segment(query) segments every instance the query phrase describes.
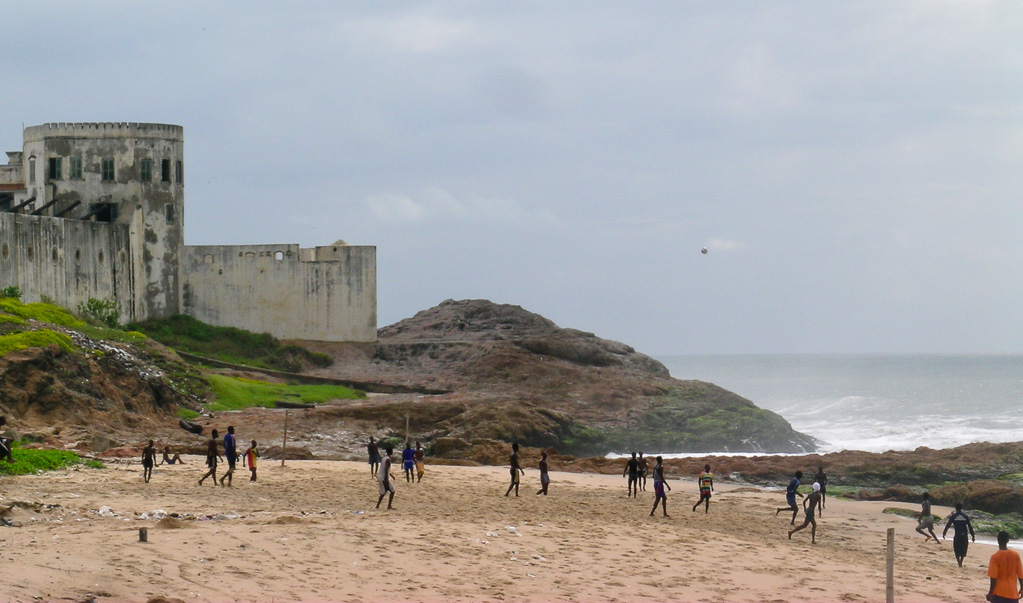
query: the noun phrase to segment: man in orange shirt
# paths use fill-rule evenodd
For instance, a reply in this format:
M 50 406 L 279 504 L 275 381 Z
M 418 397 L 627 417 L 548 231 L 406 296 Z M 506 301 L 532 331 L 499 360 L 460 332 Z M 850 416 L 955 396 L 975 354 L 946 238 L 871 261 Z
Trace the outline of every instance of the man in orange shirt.
M 1018 553 L 1007 548 L 1009 540 L 1009 534 L 1004 531 L 1000 531 L 997 536 L 999 550 L 991 556 L 988 573 L 990 580 L 989 592 L 986 596 L 987 601 L 994 603 L 1017 603 L 1020 597 L 1020 590 L 1016 586 L 1023 587 L 1023 563 Z

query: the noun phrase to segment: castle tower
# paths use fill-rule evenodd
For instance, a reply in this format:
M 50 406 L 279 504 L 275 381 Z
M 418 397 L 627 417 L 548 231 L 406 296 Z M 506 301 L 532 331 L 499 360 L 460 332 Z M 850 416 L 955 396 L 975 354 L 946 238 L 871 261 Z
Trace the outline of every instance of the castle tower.
M 124 224 L 129 227 L 131 247 L 123 257 L 131 263 L 130 296 L 123 296 L 133 307 L 122 309 L 122 318 L 129 319 L 165 317 L 179 312 L 179 254 L 183 244 L 184 194 L 183 128 L 175 125 L 144 123 L 49 123 L 24 129 L 24 149 L 19 156 L 24 189 L 15 193 L 9 204 L 13 207 L 35 198 L 23 211 L 35 215 Z

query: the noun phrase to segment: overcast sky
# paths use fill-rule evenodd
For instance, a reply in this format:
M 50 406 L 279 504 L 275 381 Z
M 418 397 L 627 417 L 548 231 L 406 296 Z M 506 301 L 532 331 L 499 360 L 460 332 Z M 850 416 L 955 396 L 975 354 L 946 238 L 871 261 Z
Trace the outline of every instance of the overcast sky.
M 0 146 L 21 149 L 21 127 L 56 121 L 135 121 L 179 124 L 186 130 L 186 244 L 298 243 L 310 247 L 336 241 L 377 246 L 380 327 L 448 299 L 481 298 L 524 306 L 559 323 L 625 342 L 646 353 L 875 352 L 1023 352 L 1023 2 L 912 2 L 197 2 L 4 2 L 0 39 Z

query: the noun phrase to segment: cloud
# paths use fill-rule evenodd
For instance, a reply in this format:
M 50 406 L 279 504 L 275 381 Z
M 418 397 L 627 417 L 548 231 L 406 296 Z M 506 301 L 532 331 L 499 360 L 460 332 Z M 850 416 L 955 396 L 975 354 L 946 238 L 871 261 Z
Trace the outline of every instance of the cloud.
M 707 241 L 706 248 L 709 250 L 724 252 L 741 251 L 747 249 L 747 245 L 741 242 L 729 239 L 713 238 Z
M 471 195 L 461 199 L 445 189 L 433 187 L 414 195 L 395 193 L 381 193 L 368 196 L 364 203 L 371 216 L 379 220 L 412 223 L 450 221 L 481 224 L 553 224 L 558 222 L 557 215 L 545 208 L 529 208 L 508 199 Z

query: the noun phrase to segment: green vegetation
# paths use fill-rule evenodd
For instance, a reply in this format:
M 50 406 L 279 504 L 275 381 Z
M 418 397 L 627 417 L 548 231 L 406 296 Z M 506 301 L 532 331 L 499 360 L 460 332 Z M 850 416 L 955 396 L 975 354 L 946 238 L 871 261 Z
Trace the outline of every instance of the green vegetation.
M 98 340 L 134 344 L 138 345 L 144 343 L 148 339 L 144 334 L 137 331 L 127 331 L 115 328 L 102 327 L 89 325 L 84 325 L 76 330 L 93 339 Z
M 70 328 L 81 328 L 85 324 L 63 309 L 53 304 L 43 303 L 22 304 L 18 299 L 11 297 L 0 297 L 0 312 L 22 318 L 46 322 Z
M 366 397 L 363 393 L 346 387 L 329 385 L 294 385 L 278 384 L 211 374 L 205 376 L 216 398 L 207 407 L 213 411 L 237 410 L 252 406 L 274 408 L 277 400 L 285 399 L 290 402 L 307 403 L 321 403 L 329 400 L 342 399 L 356 399 Z
M 20 299 L 21 295 L 21 291 L 19 287 L 15 286 L 10 286 L 5 288 L 0 289 L 0 298 L 9 298 Z
M 27 321 L 19 317 L 4 314 L 0 314 L 0 323 L 9 323 L 19 325 L 23 325 L 27 324 Z
M 66 335 L 45 329 L 43 330 L 19 332 L 0 336 L 0 358 L 13 351 L 22 349 L 47 346 L 54 343 L 66 351 L 71 352 L 75 349 L 71 339 Z
M 96 461 L 82 459 L 78 454 L 70 451 L 57 450 L 23 449 L 16 443 L 12 452 L 15 462 L 11 464 L 0 459 L 0 474 L 15 475 L 33 474 L 39 471 L 50 471 L 63 469 L 78 464 L 85 464 L 90 467 L 103 468 L 102 464 Z
M 80 303 L 78 307 L 78 312 L 86 321 L 107 327 L 113 329 L 119 327 L 120 307 L 117 301 L 113 298 L 102 300 L 94 298 L 90 298 L 85 302 Z
M 277 339 L 268 334 L 258 334 L 231 327 L 217 327 L 208 325 L 188 316 L 177 315 L 168 319 L 149 321 L 127 327 L 139 331 L 163 344 L 178 350 L 235 364 L 293 372 L 301 372 L 304 363 L 322 367 L 331 365 L 333 361 L 328 355 L 312 352 L 299 346 L 292 345 L 282 346 Z
M 199 416 L 199 413 L 193 410 L 183 407 L 178 407 L 177 416 L 186 420 L 191 420 Z

